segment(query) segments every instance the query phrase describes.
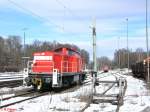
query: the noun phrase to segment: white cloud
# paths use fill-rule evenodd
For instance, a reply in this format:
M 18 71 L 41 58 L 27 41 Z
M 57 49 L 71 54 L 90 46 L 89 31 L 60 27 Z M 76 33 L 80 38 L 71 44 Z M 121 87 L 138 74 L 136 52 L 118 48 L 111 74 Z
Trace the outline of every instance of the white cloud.
M 47 18 L 43 22 L 44 25 L 48 25 L 52 27 L 56 32 L 56 33 L 65 34 L 69 33 L 67 34 L 73 33 L 80 34 L 80 37 L 84 37 L 89 38 L 90 36 L 91 30 L 89 27 L 92 23 L 92 18 L 96 16 L 96 26 L 98 35 L 97 36 L 97 47 L 98 45 L 97 52 L 98 56 L 108 55 L 111 58 L 113 58 L 113 53 L 117 47 L 117 37 L 121 35 L 120 44 L 120 48 L 126 48 L 126 37 L 124 37 L 126 32 L 126 22 L 125 20 L 128 16 L 130 25 L 135 25 L 131 22 L 137 22 L 136 26 L 139 22 L 144 25 L 146 24 L 142 22 L 145 18 L 145 1 L 141 0 L 86 0 L 11 0 L 18 4 L 20 6 L 44 18 Z M 146 48 L 145 47 L 145 43 L 144 30 L 143 26 L 140 28 L 134 29 L 130 29 L 133 37 L 129 37 L 129 44 L 130 48 L 134 49 L 138 47 Z M 90 39 L 86 39 L 84 38 L 75 40 L 74 35 L 72 35 L 68 41 L 68 43 L 74 43 L 90 52 L 90 53 L 92 57 L 92 48 L 91 44 Z M 6 0 L 1 0 L 0 3 L 0 7 L 8 7 L 24 13 L 26 13 L 29 11 L 25 11 L 17 7 L 10 3 Z M 102 37 L 104 35 L 109 35 L 111 36 L 106 38 Z M 68 7 L 64 9 L 63 5 L 61 5 L 61 3 Z M 66 39 L 64 40 L 59 40 L 66 43 Z M 55 27 L 53 26 L 57 25 L 60 27 Z M 64 27 L 64 31 L 62 31 L 62 27 Z M 27 14 L 31 15 L 33 14 L 29 13 Z M 149 6 L 150 6 L 150 1 L 149 3 L 148 7 Z M 116 35 L 116 37 L 113 36 Z M 150 7 L 149 9 L 150 12 Z
M 113 32 L 120 28 L 120 23 L 123 22 L 126 17 L 128 17 L 132 18 L 137 15 L 144 14 L 145 8 L 145 4 L 143 1 L 139 0 L 111 0 L 99 1 L 101 0 L 43 0 L 45 1 L 37 0 L 10 0 L 13 1 L 20 6 L 26 9 L 31 11 L 36 14 L 39 15 L 47 20 L 49 20 L 45 23 L 53 27 L 54 25 L 53 23 L 62 27 L 64 26 L 65 31 L 68 32 L 78 33 L 79 32 L 88 32 L 89 30 L 89 25 L 92 24 L 92 18 L 96 16 L 97 22 L 97 30 L 98 32 L 109 33 Z M 0 5 L 1 6 L 6 6 L 11 4 L 11 8 L 15 8 L 17 10 L 24 12 L 22 9 L 18 8 L 6 0 L 1 0 Z M 68 8 L 64 8 L 63 4 Z M 28 12 L 28 11 L 24 11 L 26 12 Z

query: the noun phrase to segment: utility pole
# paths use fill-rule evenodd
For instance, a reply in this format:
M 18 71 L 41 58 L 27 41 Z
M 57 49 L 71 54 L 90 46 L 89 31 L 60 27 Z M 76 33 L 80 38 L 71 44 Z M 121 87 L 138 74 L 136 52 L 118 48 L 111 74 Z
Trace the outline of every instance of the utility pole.
M 26 72 L 28 72 L 26 62 L 27 59 L 28 61 L 29 57 L 26 57 L 26 50 L 25 46 L 26 42 L 25 39 L 26 41 L 26 32 L 27 28 L 23 28 L 22 31 L 23 29 L 23 58 L 22 56 L 23 62 L 23 71 L 24 73 L 23 78 L 24 76 L 23 81 L 23 86 L 26 85 L 25 78 L 28 77 L 28 73 Z
M 94 68 L 93 66 L 93 71 L 92 76 L 93 74 L 93 85 L 92 83 L 93 87 L 92 86 L 93 90 L 93 95 L 95 92 L 95 87 L 97 72 L 97 68 L 96 55 L 96 20 L 94 20 L 93 23 L 93 25 L 89 27 L 93 30 L 92 31 L 93 45 L 93 62 Z
M 129 74 L 129 54 L 128 41 L 128 18 L 126 19 L 127 25 L 127 52 L 128 52 L 127 56 L 127 60 L 128 72 L 128 76 Z
M 24 31 L 24 58 L 25 56 L 25 29 Z
M 22 31 L 23 29 L 23 39 L 24 37 L 23 42 L 23 52 L 24 50 L 23 54 L 24 64 L 23 68 L 24 67 L 25 69 L 26 65 L 26 61 L 25 63 L 26 56 L 25 52 L 26 48 L 25 50 L 26 38 L 26 32 L 27 28 L 23 28 Z
M 96 57 L 96 22 L 94 21 L 92 29 L 93 41 L 93 56 L 94 68 L 94 72 L 98 71 L 97 70 L 97 66 Z
M 147 66 L 147 83 L 149 84 L 150 83 L 149 78 L 149 47 L 148 34 L 148 21 L 147 23 L 148 15 L 148 4 L 147 6 L 148 2 L 147 0 L 146 1 L 146 40 L 147 54 L 147 61 L 148 59 Z

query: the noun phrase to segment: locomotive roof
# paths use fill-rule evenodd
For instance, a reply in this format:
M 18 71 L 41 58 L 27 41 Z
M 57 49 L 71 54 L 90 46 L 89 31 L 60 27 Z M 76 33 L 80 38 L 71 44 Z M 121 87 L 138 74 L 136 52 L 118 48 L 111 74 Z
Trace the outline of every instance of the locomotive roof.
M 79 54 L 81 53 L 77 50 L 77 49 L 69 47 L 58 47 L 53 50 L 54 51 L 59 50 L 65 48 L 69 50 L 73 51 Z

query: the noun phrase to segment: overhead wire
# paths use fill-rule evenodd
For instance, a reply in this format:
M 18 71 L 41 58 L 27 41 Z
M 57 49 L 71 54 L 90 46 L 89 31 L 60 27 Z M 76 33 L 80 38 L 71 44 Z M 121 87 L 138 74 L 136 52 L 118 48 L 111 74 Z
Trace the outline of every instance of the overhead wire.
M 53 21 L 52 23 L 52 20 L 45 18 L 39 15 L 28 9 L 23 7 L 15 2 L 11 0 L 7 0 L 8 2 L 12 4 L 18 8 L 19 8 L 24 11 L 28 14 L 30 14 L 35 17 L 41 20 L 42 21 L 46 21 L 51 23 L 52 25 L 61 29 L 65 29 L 63 27 L 59 25 L 54 23 Z
M 66 31 L 66 28 L 65 30 L 64 25 L 62 26 L 55 23 L 51 20 L 41 16 L 28 9 L 23 7 L 14 1 L 12 0 L 6 0 L 9 2 L 18 8 L 19 8 L 24 11 L 28 14 L 29 14 L 37 18 L 42 21 L 51 22 L 49 23 L 53 25 L 53 26 L 58 28 L 62 30 L 62 31 Z M 58 0 L 55 0 L 56 2 L 62 6 L 63 6 L 64 10 L 65 8 L 64 12 L 66 10 L 68 12 L 73 16 L 77 18 L 81 18 L 79 16 L 75 14 L 72 10 L 65 5 L 63 5 L 65 4 Z M 69 33 L 68 31 L 67 33 Z M 64 15 L 65 17 L 65 14 Z M 65 22 L 64 23 L 65 25 Z
M 82 18 L 76 14 L 69 8 L 63 3 L 59 0 L 54 0 L 59 4 L 68 12 L 73 16 L 77 18 Z M 82 24 L 83 24 L 83 23 L 82 22 Z M 87 26 L 87 25 L 86 24 L 86 26 Z
M 78 17 L 79 19 L 79 16 L 78 16 L 69 8 L 60 1 L 58 0 L 54 0 L 59 4 L 71 14 L 74 16 Z

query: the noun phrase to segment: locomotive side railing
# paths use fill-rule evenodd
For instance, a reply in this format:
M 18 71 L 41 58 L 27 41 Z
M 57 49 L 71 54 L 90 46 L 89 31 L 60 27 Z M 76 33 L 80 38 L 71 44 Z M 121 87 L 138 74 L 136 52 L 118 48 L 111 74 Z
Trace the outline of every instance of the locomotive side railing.
M 72 69 L 72 72 L 77 72 L 77 62 L 72 62 L 71 65 L 73 66 L 69 67 Z
M 61 61 L 61 73 L 68 72 L 68 61 Z
M 61 61 L 61 73 L 68 72 L 69 68 L 68 70 L 68 61 Z
M 73 72 L 77 72 L 79 67 L 80 67 L 80 61 L 79 63 L 75 62 L 61 61 L 61 66 L 59 70 L 58 68 L 58 73 L 62 73 Z M 55 69 L 57 68 L 54 67 L 56 63 L 52 62 L 54 61 L 49 61 L 43 60 L 39 62 L 49 62 L 52 64 L 45 65 L 47 64 L 43 65 L 33 65 L 37 62 L 39 61 L 28 61 L 27 68 L 28 66 L 28 73 L 33 73 L 33 67 L 40 68 L 38 69 L 43 68 L 49 68 L 49 73 L 52 73 L 54 68 Z
M 71 62 L 65 61 L 61 61 L 61 73 L 72 72 L 77 72 L 77 62 Z

